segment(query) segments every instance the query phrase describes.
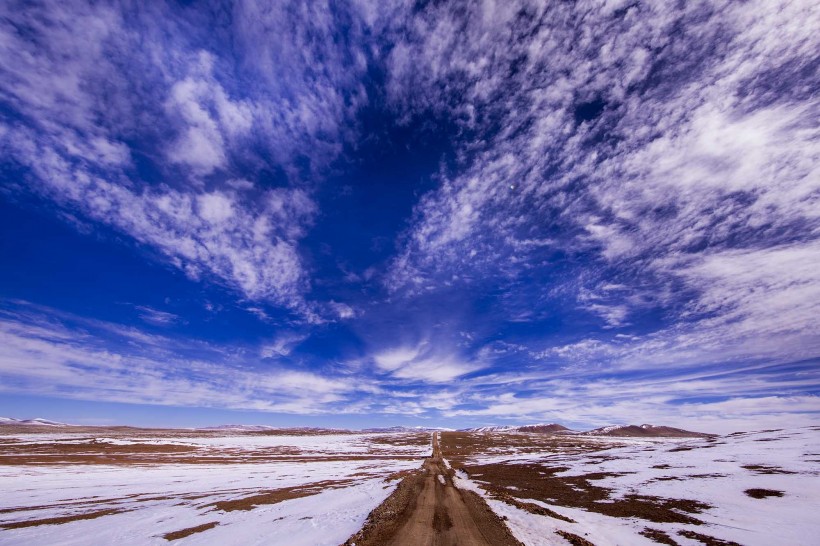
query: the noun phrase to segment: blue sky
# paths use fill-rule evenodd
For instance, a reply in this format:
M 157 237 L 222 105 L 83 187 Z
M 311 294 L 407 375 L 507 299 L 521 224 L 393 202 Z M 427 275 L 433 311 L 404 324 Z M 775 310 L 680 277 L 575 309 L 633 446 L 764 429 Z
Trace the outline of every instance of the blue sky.
M 0 23 L 0 414 L 81 422 L 186 426 L 234 422 L 358 427 L 401 424 L 459 426 L 554 421 L 577 427 L 643 421 L 714 431 L 815 422 L 820 411 L 820 200 L 817 37 L 820 14 L 815 2 L 416 2 L 362 0 L 347 2 L 143 3 L 3 2 Z

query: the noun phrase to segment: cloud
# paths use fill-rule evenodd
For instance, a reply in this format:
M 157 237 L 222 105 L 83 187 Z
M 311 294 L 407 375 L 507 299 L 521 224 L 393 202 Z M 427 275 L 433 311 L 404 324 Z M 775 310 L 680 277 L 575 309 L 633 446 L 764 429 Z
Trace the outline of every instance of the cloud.
M 377 353 L 372 357 L 379 372 L 388 374 L 390 378 L 426 383 L 443 383 L 472 373 L 485 367 L 482 363 L 465 361 L 454 354 L 445 354 L 427 342 L 421 342 L 415 346 L 409 347 L 399 347 Z
M 604 373 L 595 365 L 572 366 L 553 371 L 534 369 L 478 376 L 459 383 L 439 407 L 442 415 L 458 418 L 504 420 L 515 422 L 549 421 L 573 424 L 578 427 L 596 427 L 606 423 L 614 424 L 652 422 L 711 432 L 758 429 L 761 422 L 791 426 L 807 424 L 820 412 L 820 401 L 815 392 L 817 378 L 816 359 L 802 362 L 746 365 L 739 364 L 667 370 L 656 369 L 650 374 L 639 374 L 607 366 Z
M 311 313 L 303 300 L 310 286 L 297 247 L 316 214 L 311 185 L 337 156 L 353 133 L 351 119 L 367 98 L 358 80 L 367 68 L 357 25 L 348 26 L 350 40 L 340 47 L 336 10 L 246 2 L 232 6 L 231 22 L 191 20 L 189 11 L 158 3 L 133 10 L 76 1 L 35 5 L 12 2 L 0 7 L 0 99 L 7 111 L 0 120 L 0 150 L 15 167 L 5 191 L 39 194 L 81 219 L 106 224 L 150 248 L 193 279 L 209 279 L 238 290 L 245 297 Z M 282 183 L 270 185 L 269 172 L 284 172 Z
M 598 367 L 598 358 L 578 363 L 578 353 L 605 349 L 598 341 L 558 349 L 541 358 L 560 358 L 567 364 L 554 370 L 540 365 L 498 369 L 488 364 L 492 351 L 482 353 L 481 360 L 437 354 L 429 344 L 406 345 L 376 353 L 371 361 L 377 370 L 370 375 L 361 367 L 354 375 L 333 367 L 296 368 L 283 360 L 304 337 L 297 333 L 284 333 L 259 351 L 266 364 L 262 365 L 240 347 L 214 345 L 194 340 L 175 339 L 108 322 L 91 320 L 23 302 L 5 302 L 0 318 L 0 383 L 4 392 L 36 392 L 40 395 L 174 406 L 215 407 L 301 414 L 392 413 L 483 422 L 487 420 L 554 421 L 585 427 L 616 423 L 651 421 L 700 430 L 721 432 L 759 427 L 763 424 L 805 423 L 820 411 L 817 397 L 813 392 L 818 380 L 817 360 L 787 363 L 730 363 L 717 367 L 694 365 L 636 374 L 632 368 Z M 521 346 L 512 356 L 520 360 L 527 352 Z M 632 356 L 651 349 L 633 347 Z M 645 353 L 650 361 L 657 355 Z
M 155 2 L 132 9 L 80 2 L 6 3 L 0 6 L 0 142 L 5 194 L 36 196 L 91 229 L 105 225 L 192 279 L 226 285 L 238 294 L 242 308 L 269 323 L 273 307 L 291 309 L 308 323 L 355 329 L 371 349 L 337 361 L 287 362 L 306 333 L 277 332 L 243 347 L 211 347 L 37 308 L 3 317 L 3 389 L 49 395 L 313 413 L 381 411 L 468 419 L 510 417 L 586 422 L 658 419 L 710 420 L 721 411 L 739 423 L 744 412 L 768 423 L 790 413 L 806 416 L 816 402 L 820 277 L 812 266 L 820 256 L 815 40 L 820 14 L 811 2 L 639 4 L 620 2 L 355 2 L 350 4 L 244 2 L 202 12 Z M 312 302 L 317 266 L 309 255 L 310 230 L 322 217 L 318 186 L 358 146 L 364 111 L 403 131 L 430 126 L 452 147 L 432 177 L 433 189 L 420 195 L 385 273 L 369 263 L 362 274 L 344 271 L 349 291 Z M 180 320 L 168 312 L 142 306 L 143 319 L 156 325 Z M 384 279 L 387 299 L 376 288 L 361 280 Z
M 818 190 L 816 108 L 806 90 L 812 86 L 812 37 L 796 19 L 818 20 L 819 14 L 806 2 L 670 6 L 557 4 L 539 6 L 486 3 L 479 7 L 427 6 L 391 54 L 390 91 L 395 107 L 407 117 L 435 111 L 475 138 L 463 140 L 452 166 L 443 165 L 438 187 L 421 198 L 386 279 L 387 289 L 404 298 L 460 287 L 504 287 L 507 301 L 521 301 L 504 313 L 534 321 L 534 307 L 572 297 L 576 308 L 598 318 L 600 329 L 624 329 L 655 312 L 657 333 L 670 355 L 687 352 L 687 342 L 710 339 L 711 356 L 697 350 L 704 359 L 736 356 L 750 339 L 745 356 L 753 357 L 763 337 L 789 332 L 789 340 L 771 341 L 766 353 L 798 358 L 817 350 L 817 337 L 808 317 L 820 313 L 815 295 L 820 280 L 802 265 L 820 258 Z M 615 282 L 624 287 L 609 293 L 600 287 Z M 709 333 L 718 325 L 723 344 Z M 526 279 L 545 279 L 540 290 Z M 413 70 L 420 62 L 430 70 Z
M 477 363 L 465 362 L 453 356 L 446 356 L 440 357 L 432 356 L 428 358 L 418 359 L 407 363 L 395 371 L 392 376 L 396 378 L 433 383 L 441 383 L 453 380 L 479 370 L 484 366 Z
M 380 353 L 374 356 L 374 360 L 377 366 L 383 371 L 392 372 L 412 361 L 418 356 L 422 346 L 418 346 L 413 348 L 397 348 Z
M 3 310 L 0 320 L 0 383 L 4 392 L 35 392 L 43 396 L 49 396 L 174 406 L 211 407 L 305 414 L 345 411 L 346 403 L 360 388 L 353 379 L 276 366 L 254 369 L 253 362 L 237 360 L 236 351 L 228 347 L 218 348 L 202 343 L 188 343 L 159 336 L 144 335 L 137 330 L 115 324 L 90 321 L 17 301 L 16 310 Z
M 289 356 L 294 349 L 309 336 L 293 332 L 280 334 L 272 342 L 262 345 L 260 352 L 261 358 L 273 358 Z
M 334 311 L 338 318 L 343 320 L 348 319 L 354 318 L 357 313 L 355 309 L 346 303 L 331 301 L 329 304 L 330 308 Z
M 180 320 L 179 316 L 172 313 L 159 310 L 146 306 L 135 306 L 135 308 L 138 312 L 141 319 L 152 324 L 163 326 L 174 324 Z
M 49 144 L 27 130 L 19 129 L 8 134 L 3 144 L 38 177 L 38 191 L 69 209 L 79 209 L 87 217 L 112 226 L 128 234 L 138 242 L 149 245 L 194 280 L 206 276 L 238 290 L 252 300 L 266 300 L 296 309 L 302 306 L 307 284 L 296 246 L 315 213 L 315 206 L 302 190 L 279 188 L 262 191 L 256 203 L 245 202 L 233 191 L 194 192 L 174 190 L 168 187 L 134 190 L 121 180 L 113 182 L 63 157 Z

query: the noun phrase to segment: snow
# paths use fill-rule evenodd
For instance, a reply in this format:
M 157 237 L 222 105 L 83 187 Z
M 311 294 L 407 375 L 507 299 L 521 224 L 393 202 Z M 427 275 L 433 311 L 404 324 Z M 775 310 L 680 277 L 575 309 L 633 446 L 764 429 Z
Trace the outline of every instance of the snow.
M 132 445 L 189 445 L 204 453 L 281 453 L 283 448 L 293 448 L 297 453 L 251 463 L 182 463 L 144 464 L 0 465 L 0 525 L 112 509 L 125 511 L 92 519 L 0 531 L 0 545 L 168 544 L 163 534 L 213 522 L 218 526 L 173 542 L 181 544 L 248 544 L 317 545 L 341 543 L 360 528 L 368 513 L 392 492 L 397 482 L 383 479 L 395 472 L 418 468 L 431 449 L 429 438 L 420 444 L 401 445 L 401 440 L 419 435 L 365 433 L 318 435 L 207 434 L 196 431 L 166 436 L 101 434 L 97 436 L 50 429 L 44 434 L 5 434 L 4 444 L 35 452 L 50 443 L 123 446 Z M 696 516 L 704 525 L 655 523 L 633 518 L 620 518 L 523 498 L 576 521 L 572 523 L 527 512 L 491 498 L 486 501 L 520 540 L 529 545 L 567 545 L 555 530 L 568 531 L 599 545 L 657 544 L 638 534 L 646 527 L 665 531 L 681 545 L 697 543 L 676 533 L 685 529 L 746 545 L 799 545 L 816 543 L 820 528 L 815 512 L 820 503 L 820 428 L 785 429 L 701 439 L 579 438 L 591 451 L 566 450 L 530 452 L 516 448 L 502 453 L 497 450 L 471 458 L 467 465 L 497 462 L 532 463 L 568 468 L 559 475 L 570 476 L 597 472 L 618 474 L 594 482 L 611 490 L 613 500 L 631 493 L 677 499 L 694 499 L 713 506 Z M 237 511 L 217 511 L 213 502 L 246 498 L 261 492 L 320 483 L 312 495 Z M 480 476 L 455 471 L 454 485 L 486 496 Z M 751 498 L 743 492 L 753 487 L 783 491 L 783 497 Z M 761 474 L 759 466 L 789 473 Z
M 148 506 L 133 506 L 131 511 L 90 520 L 4 531 L 0 536 L 0 544 L 39 545 L 64 545 L 111 544 L 168 544 L 163 534 L 215 521 L 220 522 L 217 527 L 173 542 L 180 544 L 223 544 L 252 545 L 259 544 L 304 546 L 337 545 L 343 542 L 361 527 L 368 513 L 391 493 L 395 486 L 388 486 L 379 479 L 370 479 L 352 487 L 327 490 L 317 495 L 261 506 L 249 511 L 218 512 L 201 510 L 192 505 L 176 506 L 177 500 L 152 503 Z
M 0 529 L 5 524 L 113 509 L 124 511 L 103 517 L 0 531 L 0 545 L 7 545 L 168 544 L 163 534 L 218 521 L 218 526 L 173 542 L 178 544 L 271 545 L 338 545 L 359 530 L 370 511 L 381 503 L 394 489 L 398 481 L 385 482 L 385 478 L 395 472 L 418 468 L 422 457 L 430 453 L 430 444 L 401 446 L 374 443 L 380 436 L 363 434 L 295 436 L 194 436 L 182 438 L 153 437 L 78 437 L 72 434 L 48 434 L 11 436 L 17 445 L 39 447 L 50 442 L 123 445 L 144 444 L 185 444 L 222 452 L 223 448 L 260 449 L 287 446 L 298 446 L 300 459 L 309 456 L 311 462 L 283 459 L 251 463 L 199 464 L 106 465 L 96 464 L 0 466 Z M 317 494 L 254 507 L 250 510 L 220 511 L 212 503 L 245 498 L 268 491 L 318 483 Z M 402 458 L 384 458 L 387 452 Z M 350 454 L 356 459 L 343 459 Z
M 523 463 L 537 460 L 547 466 L 565 466 L 570 468 L 557 476 L 581 475 L 593 472 L 620 473 L 625 474 L 596 481 L 596 485 L 612 489 L 614 499 L 630 493 L 677 499 L 692 499 L 708 503 L 714 507 L 696 515 L 706 525 L 662 524 L 631 518 L 616 518 L 575 508 L 569 508 L 526 499 L 577 521 L 573 524 L 548 517 L 533 514 L 487 497 L 488 504 L 499 516 L 506 516 L 511 532 L 528 545 L 567 544 L 554 531 L 560 529 L 582 536 L 599 546 L 621 544 L 657 544 L 638 534 L 646 527 L 663 530 L 681 544 L 698 544 L 677 534 L 686 529 L 747 545 L 801 545 L 815 543 L 820 533 L 820 521 L 815 514 L 820 501 L 820 428 L 802 428 L 785 431 L 764 431 L 718 438 L 677 441 L 650 439 L 618 439 L 619 447 L 582 454 L 561 453 L 508 457 L 504 460 Z M 743 492 L 751 487 L 783 491 L 784 497 L 751 498 Z M 456 476 L 456 486 L 478 491 L 486 496 L 479 484 L 460 472 Z M 762 474 L 743 466 L 766 465 L 791 473 Z M 500 456 L 480 456 L 469 461 L 478 464 L 502 461 Z M 600 455 L 607 455 L 612 460 L 601 460 Z
M 0 425 L 35 425 L 42 426 L 63 427 L 70 426 L 66 424 L 41 418 L 27 419 L 23 420 L 19 419 L 4 417 L 0 417 Z
M 92 436 L 87 433 L 56 432 L 58 433 L 21 434 L 14 436 L 17 445 L 40 445 L 58 442 L 62 444 L 82 444 L 107 443 L 113 445 L 182 445 L 203 448 L 216 448 L 258 450 L 268 448 L 294 448 L 300 450 L 304 455 L 317 456 L 337 455 L 341 453 L 352 455 L 370 453 L 368 454 L 414 456 L 423 457 L 429 454 L 429 445 L 400 445 L 380 442 L 386 435 L 371 433 L 347 434 L 267 435 L 205 435 L 199 436 L 187 434 L 183 436 L 175 437 L 126 436 L 122 437 Z M 391 439 L 400 438 L 402 434 L 391 434 L 386 438 Z

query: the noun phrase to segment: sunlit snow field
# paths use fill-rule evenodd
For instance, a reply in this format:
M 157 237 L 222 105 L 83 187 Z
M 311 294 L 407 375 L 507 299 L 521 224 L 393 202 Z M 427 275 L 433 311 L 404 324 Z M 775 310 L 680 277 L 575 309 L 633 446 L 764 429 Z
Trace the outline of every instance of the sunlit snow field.
M 71 544 L 169 544 L 164 535 L 203 526 L 213 526 L 177 540 L 186 544 L 281 544 L 304 545 L 339 544 L 360 528 L 367 514 L 394 489 L 401 471 L 417 468 L 431 447 L 428 434 L 397 437 L 369 434 L 311 435 L 297 436 L 241 435 L 168 438 L 90 437 L 86 434 L 37 434 L 3 438 L 3 454 L 13 446 L 15 454 L 52 452 L 70 445 L 80 449 L 81 457 L 92 457 L 107 446 L 140 448 L 137 462 L 62 463 L 60 454 L 50 455 L 55 461 L 44 463 L 41 455 L 21 464 L 0 466 L 0 544 L 40 545 Z M 193 451 L 156 454 L 156 463 L 151 461 L 151 446 L 192 447 Z M 208 463 L 209 456 L 223 462 Z M 71 515 L 90 518 L 71 520 Z M 224 462 L 226 457 L 242 462 Z
M 430 433 L 263 434 L 183 431 L 96 434 L 71 432 L 29 434 L 5 431 L 0 440 L 0 545 L 170 544 L 271 545 L 338 545 L 360 529 L 370 511 L 384 501 L 407 471 L 417 471 L 432 449 Z M 520 541 L 530 545 L 568 545 L 555 531 L 574 533 L 599 546 L 622 544 L 656 544 L 646 532 L 660 532 L 679 545 L 704 544 L 704 537 L 746 545 L 816 545 L 820 527 L 816 512 L 820 502 L 820 428 L 803 428 L 692 439 L 584 437 L 496 433 L 442 433 L 444 447 L 450 446 L 457 486 L 480 492 Z M 614 517 L 596 510 L 595 504 L 616 504 L 637 495 L 644 499 L 696 501 L 702 510 L 683 514 L 701 523 L 662 522 L 633 517 Z M 527 475 L 514 472 L 526 467 L 537 472 L 537 482 L 584 483 L 607 496 L 583 508 L 550 496 L 549 487 L 536 494 L 539 484 L 526 483 Z M 518 501 L 545 508 L 574 522 L 532 512 L 515 505 Z M 492 483 L 492 469 L 501 469 L 514 481 Z M 451 440 L 459 435 L 464 442 L 459 447 Z M 508 495 L 506 502 L 498 495 L 499 487 Z M 767 491 L 760 499 L 748 492 Z
M 462 471 L 456 485 L 483 493 L 494 512 L 507 517 L 508 526 L 519 539 L 529 545 L 566 545 L 567 541 L 556 534 L 555 530 L 564 530 L 583 537 L 598 546 L 633 544 L 659 544 L 640 534 L 648 529 L 663 532 L 676 543 L 683 545 L 704 544 L 702 540 L 687 538 L 686 533 L 694 533 L 746 545 L 799 545 L 820 544 L 820 519 L 817 515 L 820 508 L 820 427 L 743 433 L 709 439 L 680 440 L 616 438 L 617 447 L 578 453 L 501 455 L 493 453 L 472 456 L 464 465 L 501 464 L 539 464 L 546 468 L 562 467 L 568 469 L 555 474 L 556 478 L 602 474 L 610 475 L 590 482 L 611 491 L 604 503 L 616 502 L 632 494 L 669 499 L 695 500 L 711 506 L 693 515 L 703 524 L 659 523 L 637 518 L 618 518 L 545 500 L 525 499 L 576 521 L 571 523 L 525 511 L 488 496 L 483 475 L 470 478 Z M 755 498 L 746 492 L 765 489 L 783 495 Z M 602 445 L 614 442 L 612 438 L 599 438 Z M 519 494 L 512 485 L 509 493 L 515 498 Z

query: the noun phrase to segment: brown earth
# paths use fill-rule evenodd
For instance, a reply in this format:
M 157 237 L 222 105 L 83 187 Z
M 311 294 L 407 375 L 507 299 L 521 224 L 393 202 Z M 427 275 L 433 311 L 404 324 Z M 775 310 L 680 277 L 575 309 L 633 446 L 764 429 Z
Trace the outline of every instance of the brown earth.
M 107 509 L 72 515 L 13 522 L 0 524 L 0 529 L 15 529 L 45 525 L 58 525 L 75 521 L 94 519 L 105 516 L 123 512 L 126 510 L 120 509 Z
M 346 545 L 367 546 L 424 546 L 428 545 L 445 546 L 521 546 L 520 542 L 516 540 L 504 523 L 477 494 L 456 488 L 452 481 L 453 471 L 445 466 L 439 446 L 438 433 L 433 435 L 433 453 L 424 463 L 421 471 L 404 479 L 391 496 L 371 513 L 363 529 L 347 540 Z
M 319 494 L 325 490 L 348 486 L 356 482 L 348 478 L 348 480 L 324 481 L 292 487 L 260 491 L 248 496 L 236 499 L 217 501 L 203 506 L 210 507 L 226 512 L 242 510 L 246 511 L 251 510 L 258 506 L 274 504 L 288 500 Z
M 750 497 L 757 499 L 761 499 L 769 497 L 782 497 L 784 493 L 778 490 L 765 489 L 761 488 L 752 488 L 744 491 L 744 493 Z
M 679 546 L 679 543 L 673 539 L 665 532 L 661 530 L 650 528 L 646 528 L 640 532 L 641 535 L 660 544 L 664 544 L 670 546 Z
M 164 534 L 162 537 L 169 541 L 178 540 L 192 535 L 201 532 L 211 529 L 219 525 L 219 522 L 211 522 L 200 525 Z
M 572 533 L 565 531 L 559 530 L 555 532 L 557 534 L 569 542 L 573 546 L 595 546 L 593 543 L 579 536 Z
M 796 474 L 796 472 L 785 470 L 779 467 L 771 465 L 757 464 L 750 464 L 748 465 L 742 465 L 741 468 L 752 471 L 759 474 Z
M 217 446 L 202 446 L 144 443 L 124 444 L 113 444 L 89 438 L 79 438 L 70 440 L 35 443 L 13 442 L 0 442 L 0 466 L 11 465 L 86 465 L 93 464 L 116 465 L 201 464 L 251 464 L 282 461 L 307 463 L 325 461 L 388 460 L 405 460 L 414 459 L 414 455 L 392 455 L 369 451 L 363 454 L 336 454 L 304 453 L 298 448 L 291 446 L 275 446 L 248 449 Z M 401 446 L 421 445 L 418 440 L 407 439 Z M 370 441 L 370 446 L 386 445 L 381 441 Z M 72 443 L 79 440 L 83 443 Z
M 108 437 L 126 439 L 134 443 L 116 443 L 92 436 L 76 435 L 44 442 L 22 441 L 18 438 L 1 436 L 3 432 L 25 428 L 21 426 L 0 426 L 0 466 L 39 465 L 87 465 L 91 464 L 114 465 L 203 464 L 252 464 L 284 461 L 309 463 L 315 462 L 371 460 L 416 460 L 416 455 L 390 453 L 391 448 L 397 448 L 429 445 L 429 435 L 425 433 L 395 436 L 385 435 L 368 437 L 364 442 L 368 448 L 365 453 L 337 453 L 305 452 L 294 446 L 268 446 L 256 448 L 241 448 L 226 446 L 200 445 L 187 445 L 169 442 L 202 437 L 269 436 L 274 434 L 254 432 L 240 434 L 188 431 L 163 430 L 161 435 L 151 436 L 141 429 L 106 428 L 94 432 L 105 432 Z M 165 439 L 170 443 L 155 443 Z M 126 434 L 135 431 L 139 434 Z
M 699 524 L 703 522 L 690 515 L 699 513 L 712 507 L 704 502 L 688 499 L 673 499 L 637 494 L 629 494 L 616 498 L 611 497 L 612 491 L 595 483 L 594 481 L 619 474 L 601 472 L 570 476 L 558 475 L 569 468 L 530 462 L 475 464 L 470 463 L 471 456 L 486 453 L 499 453 L 495 438 L 444 432 L 441 439 L 443 453 L 455 468 L 465 472 L 494 498 L 523 509 L 558 519 L 568 519 L 526 500 L 536 500 L 555 505 L 583 509 L 613 517 L 626 518 L 638 518 L 659 523 Z M 552 447 L 542 440 L 537 446 L 567 453 L 603 449 L 604 445 L 567 445 L 561 438 L 554 438 Z M 595 456 L 587 456 L 590 461 Z
M 680 530 L 677 534 L 689 539 L 698 541 L 707 546 L 742 546 L 736 542 L 719 539 L 711 536 L 689 530 Z
M 126 426 L 102 426 L 66 425 L 58 426 L 14 424 L 0 424 L 0 436 L 18 436 L 22 434 L 82 434 L 105 435 L 124 435 L 130 437 L 170 437 L 181 438 L 204 437 L 247 436 L 312 436 L 357 434 L 357 431 L 341 429 L 305 428 L 279 428 L 258 430 L 248 429 L 214 428 L 192 429 L 160 428 L 145 428 Z

